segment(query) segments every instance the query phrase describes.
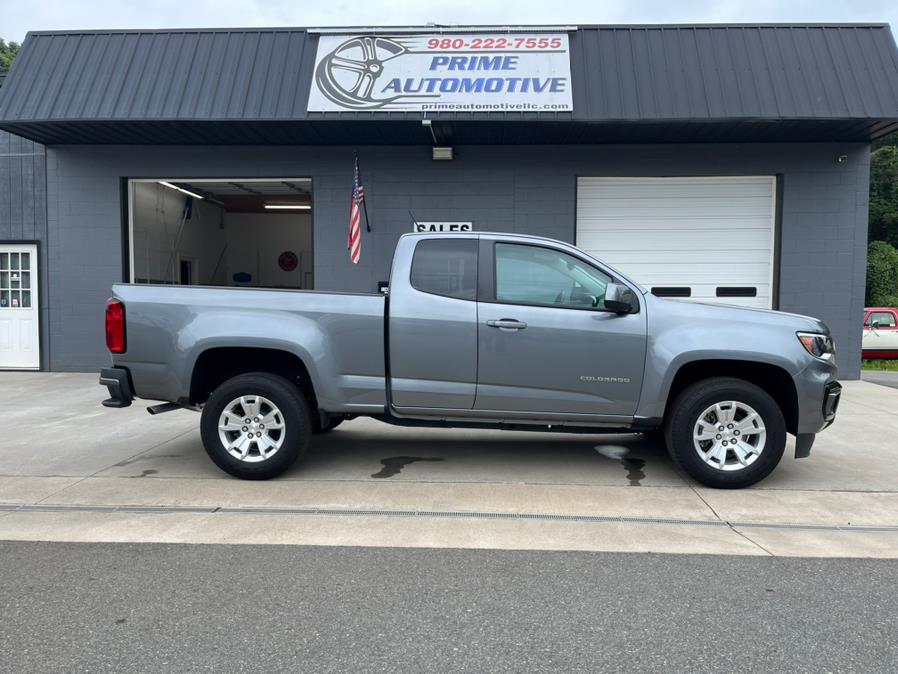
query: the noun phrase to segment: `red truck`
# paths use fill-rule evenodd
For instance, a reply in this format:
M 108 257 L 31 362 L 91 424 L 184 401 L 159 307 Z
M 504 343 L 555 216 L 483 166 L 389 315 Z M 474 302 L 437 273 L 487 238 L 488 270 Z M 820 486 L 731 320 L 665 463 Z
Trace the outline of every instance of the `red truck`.
M 898 359 L 898 309 L 894 308 L 875 307 L 865 309 L 862 345 L 862 356 L 866 359 Z

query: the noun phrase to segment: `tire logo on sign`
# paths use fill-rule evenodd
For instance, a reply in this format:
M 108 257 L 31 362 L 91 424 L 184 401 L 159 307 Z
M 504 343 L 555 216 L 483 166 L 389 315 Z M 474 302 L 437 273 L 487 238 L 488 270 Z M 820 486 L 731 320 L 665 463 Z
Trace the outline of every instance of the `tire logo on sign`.
M 365 109 L 379 108 L 391 103 L 400 97 L 396 96 L 380 99 L 373 97 L 374 85 L 383 72 L 384 63 L 400 56 L 408 51 L 406 47 L 391 39 L 380 37 L 355 37 L 342 43 L 322 60 L 317 67 L 315 77 L 317 86 L 326 97 L 336 104 L 350 108 Z
M 278 264 L 281 270 L 288 272 L 294 271 L 298 265 L 298 256 L 292 251 L 283 251 L 278 258 Z

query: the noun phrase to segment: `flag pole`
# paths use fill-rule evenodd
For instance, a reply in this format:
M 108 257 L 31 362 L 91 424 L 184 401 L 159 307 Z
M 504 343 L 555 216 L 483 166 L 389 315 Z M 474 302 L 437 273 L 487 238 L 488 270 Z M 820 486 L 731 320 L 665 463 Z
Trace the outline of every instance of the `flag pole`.
M 366 223 L 366 231 L 371 232 L 370 222 L 367 209 L 367 196 L 366 194 L 362 201 L 362 206 Z M 355 152 L 355 158 L 356 166 L 358 166 L 358 154 L 359 153 Z M 359 171 L 359 180 L 363 185 L 360 175 L 360 168 Z

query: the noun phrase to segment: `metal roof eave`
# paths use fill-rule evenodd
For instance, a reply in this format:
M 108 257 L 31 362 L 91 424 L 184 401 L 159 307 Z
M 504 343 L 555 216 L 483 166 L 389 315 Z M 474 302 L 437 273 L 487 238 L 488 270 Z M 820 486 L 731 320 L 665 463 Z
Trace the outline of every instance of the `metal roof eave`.
M 810 142 L 869 142 L 898 129 L 898 118 L 829 120 L 803 119 L 763 120 L 655 120 L 594 122 L 496 119 L 492 120 L 452 119 L 435 126 L 439 143 L 449 145 L 495 145 L 681 143 Z M 19 122 L 0 122 L 0 129 L 48 145 L 90 144 L 192 145 L 433 145 L 433 138 L 417 119 L 337 119 L 304 120 L 50 120 Z
M 574 112 L 488 113 L 478 117 L 465 113 L 430 115 L 431 119 L 487 122 L 531 120 L 592 124 L 664 123 L 744 124 L 748 120 L 817 120 L 839 124 L 846 119 L 874 122 L 898 118 L 898 47 L 885 24 L 733 24 L 641 26 L 582 26 L 570 34 L 570 63 Z M 7 124 L 142 122 L 151 123 L 255 123 L 326 122 L 331 114 L 308 112 L 308 102 L 319 36 L 306 29 L 234 29 L 30 32 L 0 92 L 0 122 Z M 422 113 L 380 113 L 349 111 L 339 114 L 340 121 L 377 119 L 386 122 L 421 120 Z

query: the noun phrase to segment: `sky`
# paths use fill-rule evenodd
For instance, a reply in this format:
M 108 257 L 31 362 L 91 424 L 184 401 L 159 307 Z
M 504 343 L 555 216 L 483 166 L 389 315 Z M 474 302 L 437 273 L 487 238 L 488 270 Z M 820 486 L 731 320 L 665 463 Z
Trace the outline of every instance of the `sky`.
M 390 25 L 461 24 L 611 24 L 634 23 L 885 22 L 898 25 L 898 0 L 799 0 L 777 2 L 772 0 L 470 0 L 439 0 L 432 2 L 417 0 L 156 0 L 36 0 L 0 0 L 0 38 L 21 42 L 28 30 L 58 30 L 128 28 L 259 27 L 290 26 L 301 27 Z

